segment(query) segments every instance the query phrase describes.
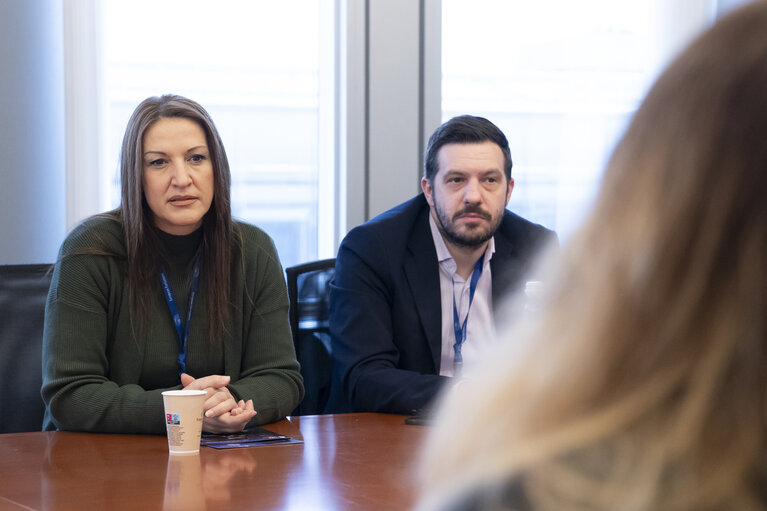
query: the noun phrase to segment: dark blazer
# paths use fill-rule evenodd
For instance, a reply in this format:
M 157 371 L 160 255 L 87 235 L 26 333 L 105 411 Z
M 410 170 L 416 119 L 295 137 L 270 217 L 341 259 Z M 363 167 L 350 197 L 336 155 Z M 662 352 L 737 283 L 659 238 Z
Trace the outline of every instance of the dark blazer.
M 439 375 L 442 322 L 438 260 L 428 221 L 430 209 L 422 193 L 414 198 L 351 230 L 341 244 L 336 261 L 335 273 L 330 287 L 329 316 L 336 384 L 342 389 L 352 410 L 397 413 L 411 413 L 427 406 L 447 379 Z M 540 280 L 529 275 L 534 257 L 544 243 L 557 239 L 553 232 L 507 211 L 494 237 L 496 250 L 491 260 L 493 303 L 499 305 L 502 297 L 528 280 Z

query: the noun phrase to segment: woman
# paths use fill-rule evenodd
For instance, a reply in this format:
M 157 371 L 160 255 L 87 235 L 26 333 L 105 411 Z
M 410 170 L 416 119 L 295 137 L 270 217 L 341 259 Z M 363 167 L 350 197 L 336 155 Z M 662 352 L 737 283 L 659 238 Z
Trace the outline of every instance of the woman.
M 596 205 L 588 220 L 564 250 L 552 287 L 545 291 L 541 312 L 489 357 L 483 370 L 451 391 L 441 404 L 438 425 L 430 436 L 424 452 L 422 509 L 607 510 L 765 510 L 767 501 L 767 199 L 767 2 L 757 2 L 729 15 L 700 37 L 666 70 L 648 94 L 610 160 Z
M 217 433 L 241 431 L 245 426 L 276 421 L 292 411 L 303 396 L 303 386 L 290 334 L 286 285 L 272 239 L 253 225 L 232 221 L 230 207 L 230 171 L 223 144 L 209 114 L 199 104 L 179 96 L 149 97 L 138 106 L 129 121 L 121 147 L 121 206 L 116 210 L 87 219 L 66 237 L 54 272 L 46 308 L 43 349 L 43 398 L 46 404 L 44 429 L 124 433 L 164 433 L 162 391 L 170 389 L 205 389 L 208 393 L 202 430 Z

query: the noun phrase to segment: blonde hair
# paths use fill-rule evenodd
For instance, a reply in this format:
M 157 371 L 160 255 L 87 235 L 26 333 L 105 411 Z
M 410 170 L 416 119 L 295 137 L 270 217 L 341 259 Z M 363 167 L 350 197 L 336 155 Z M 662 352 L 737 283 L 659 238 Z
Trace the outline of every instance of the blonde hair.
M 709 29 L 672 63 L 648 94 L 610 160 L 599 195 L 591 215 L 553 263 L 540 315 L 510 332 L 479 373 L 449 392 L 440 404 L 439 419 L 425 446 L 421 471 L 423 493 L 420 509 L 442 509 L 517 483 L 532 509 L 669 510 L 766 510 L 765 406 L 767 395 L 767 271 L 767 55 L 767 1 L 740 8 Z

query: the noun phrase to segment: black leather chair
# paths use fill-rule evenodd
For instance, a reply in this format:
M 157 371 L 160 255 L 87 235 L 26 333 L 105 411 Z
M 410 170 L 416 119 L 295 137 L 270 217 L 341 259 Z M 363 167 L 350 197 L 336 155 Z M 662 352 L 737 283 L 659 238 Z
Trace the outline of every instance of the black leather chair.
M 0 433 L 41 431 L 44 407 L 40 392 L 42 381 L 41 352 L 45 305 L 52 274 L 51 265 L 0 265 Z
M 305 396 L 292 415 L 311 415 L 327 413 L 339 413 L 347 410 L 339 394 L 331 384 L 332 380 L 333 359 L 328 326 L 328 298 L 329 284 L 334 272 L 335 259 L 325 259 L 286 268 L 287 284 L 290 303 L 290 323 L 297 357 L 300 364 L 305 387 Z

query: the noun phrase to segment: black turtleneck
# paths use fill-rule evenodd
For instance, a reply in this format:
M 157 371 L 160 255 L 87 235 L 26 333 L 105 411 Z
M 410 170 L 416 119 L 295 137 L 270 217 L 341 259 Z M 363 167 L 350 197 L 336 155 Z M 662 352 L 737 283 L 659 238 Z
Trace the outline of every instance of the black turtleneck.
M 172 266 L 185 266 L 191 263 L 201 242 L 203 229 L 201 227 L 187 235 L 175 235 L 167 233 L 158 229 L 156 231 L 158 238 L 167 258 L 167 262 Z
M 160 230 L 156 230 L 165 262 L 164 267 L 167 272 L 182 321 L 185 325 L 187 316 L 187 311 L 195 258 L 202 238 L 202 227 L 187 235 L 173 235 Z M 200 300 L 199 292 L 195 302 Z M 202 286 L 203 276 L 199 285 Z

